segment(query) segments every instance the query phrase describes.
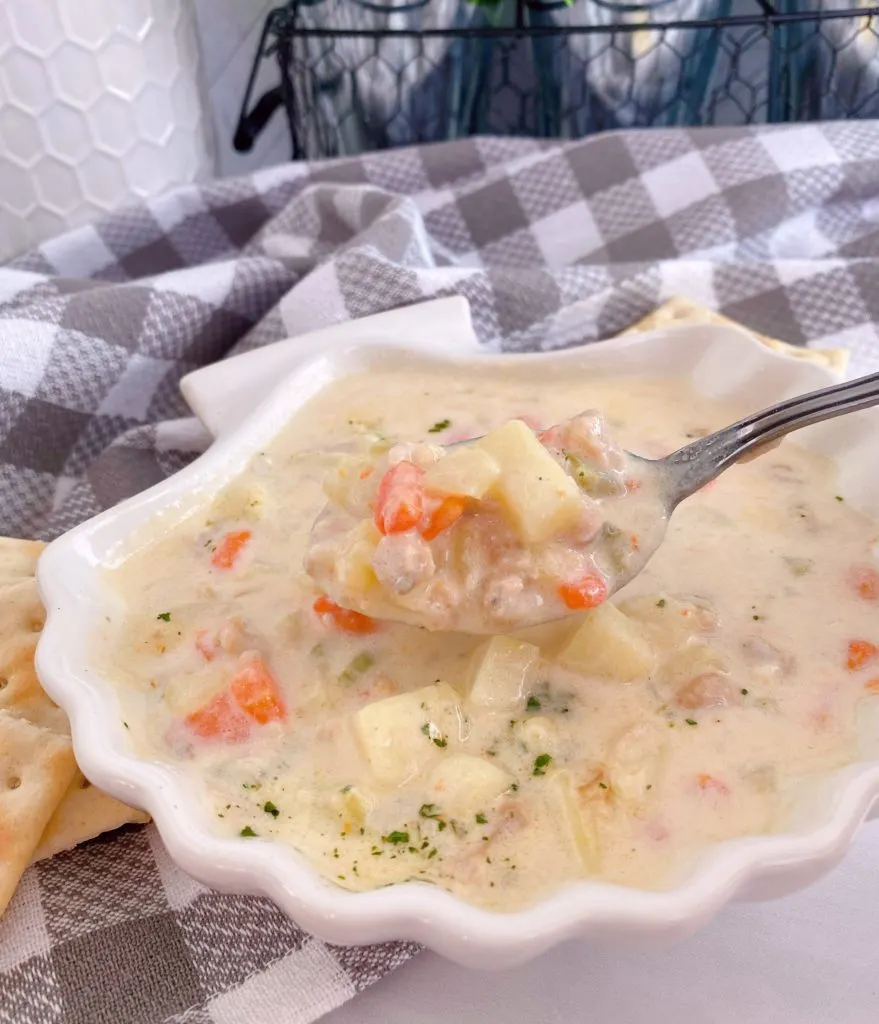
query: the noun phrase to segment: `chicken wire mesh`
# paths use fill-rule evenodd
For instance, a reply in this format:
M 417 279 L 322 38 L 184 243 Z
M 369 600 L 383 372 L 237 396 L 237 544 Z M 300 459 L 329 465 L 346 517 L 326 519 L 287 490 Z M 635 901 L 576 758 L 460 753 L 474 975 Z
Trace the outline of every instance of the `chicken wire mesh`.
M 294 159 L 314 159 L 480 134 L 576 137 L 609 128 L 814 120 L 879 116 L 879 6 L 852 6 L 851 0 L 806 4 L 799 0 L 661 0 L 623 4 L 613 0 L 384 0 L 293 0 L 268 15 L 244 98 L 234 142 L 237 149 L 247 150 L 278 106 L 285 108 Z M 252 105 L 256 74 L 263 60 L 276 62 L 281 82 Z

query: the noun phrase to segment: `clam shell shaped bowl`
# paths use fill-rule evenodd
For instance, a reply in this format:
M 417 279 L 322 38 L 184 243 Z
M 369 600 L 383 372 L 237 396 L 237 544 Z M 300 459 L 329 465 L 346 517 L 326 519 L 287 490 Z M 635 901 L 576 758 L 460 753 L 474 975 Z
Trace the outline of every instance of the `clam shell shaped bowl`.
M 113 600 L 102 583 L 102 568 L 119 557 L 131 535 L 157 514 L 209 498 L 244 468 L 250 457 L 281 429 L 291 413 L 337 377 L 375 367 L 456 365 L 473 375 L 502 359 L 518 374 L 572 375 L 685 375 L 705 395 L 741 400 L 753 409 L 834 382 L 834 374 L 818 365 L 770 351 L 745 331 L 721 326 L 673 327 L 575 348 L 524 355 L 495 355 L 477 345 L 464 299 L 444 299 L 345 324 L 246 354 L 194 373 L 182 383 L 184 396 L 216 440 L 206 453 L 177 475 L 90 520 L 52 543 L 42 556 L 37 573 L 48 616 L 37 654 L 38 673 L 47 691 L 69 714 L 77 760 L 90 781 L 120 799 L 150 812 L 171 855 L 185 871 L 216 890 L 267 895 L 305 929 L 330 942 L 354 945 L 396 939 L 414 940 L 461 964 L 486 968 L 509 967 L 534 957 L 563 941 L 581 936 L 600 948 L 628 951 L 672 941 L 695 931 L 733 899 L 759 900 L 780 896 L 810 884 L 841 860 L 879 793 L 879 720 L 862 721 L 859 761 L 803 787 L 781 832 L 728 841 L 706 848 L 687 876 L 666 891 L 641 891 L 588 880 L 573 883 L 526 910 L 504 914 L 476 908 L 434 885 L 407 883 L 365 893 L 350 893 L 323 879 L 296 851 L 268 841 L 215 836 L 196 785 L 177 767 L 143 759 L 134 752 L 122 724 L 114 684 L 102 676 L 91 653 L 90 634 Z M 797 441 L 832 456 L 839 466 L 839 489 L 852 504 L 879 520 L 879 410 L 870 410 L 799 432 Z

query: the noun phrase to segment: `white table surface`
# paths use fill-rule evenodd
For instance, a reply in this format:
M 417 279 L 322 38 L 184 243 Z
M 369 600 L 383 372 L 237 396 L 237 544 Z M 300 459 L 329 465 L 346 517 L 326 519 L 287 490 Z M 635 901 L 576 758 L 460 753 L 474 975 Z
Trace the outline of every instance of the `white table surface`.
M 582 944 L 570 943 L 519 969 L 502 973 L 481 973 L 454 966 L 426 952 L 325 1018 L 325 1024 L 606 1024 L 833 1024 L 877 1024 L 879 1020 L 879 820 L 864 826 L 851 853 L 839 868 L 811 888 L 777 901 L 755 904 L 732 904 L 704 931 L 665 951 L 627 956 L 600 956 Z

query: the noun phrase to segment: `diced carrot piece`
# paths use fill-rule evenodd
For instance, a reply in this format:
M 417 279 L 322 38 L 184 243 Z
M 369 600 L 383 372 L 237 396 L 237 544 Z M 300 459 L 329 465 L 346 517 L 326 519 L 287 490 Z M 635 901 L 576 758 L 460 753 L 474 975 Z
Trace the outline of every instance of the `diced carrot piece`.
M 695 778 L 700 789 L 707 791 L 712 791 L 720 794 L 726 796 L 730 795 L 730 789 L 724 782 L 707 773 L 699 773 Z
M 860 566 L 853 569 L 850 578 L 851 583 L 860 597 L 872 601 L 879 601 L 879 571 L 869 567 Z
M 261 658 L 253 658 L 236 674 L 231 683 L 231 695 L 242 710 L 261 725 L 285 718 L 285 708 L 276 679 Z
M 220 740 L 230 742 L 238 742 L 248 738 L 251 724 L 228 692 L 223 692 L 215 697 L 203 707 L 188 715 L 183 721 L 191 733 L 203 739 Z
M 240 530 L 227 533 L 221 540 L 214 552 L 211 561 L 214 566 L 221 569 L 231 569 L 242 551 L 252 538 L 251 530 Z
M 201 629 L 196 632 L 195 644 L 197 651 L 204 657 L 206 661 L 212 661 L 216 655 L 216 651 L 214 643 L 209 639 L 208 630 Z
M 860 669 L 873 660 L 879 655 L 879 647 L 869 641 L 861 640 L 854 640 L 849 643 L 848 648 L 847 666 L 849 670 L 855 671 Z
M 641 486 L 641 482 L 634 478 L 627 478 L 623 482 L 627 492 L 635 492 L 639 490 Z
M 640 551 L 640 540 L 638 535 L 634 534 L 630 537 L 632 550 L 636 551 Z
M 424 504 L 422 478 L 424 471 L 414 463 L 404 460 L 388 469 L 380 482 L 376 499 L 374 515 L 375 524 L 382 534 L 404 532 L 417 526 L 422 517 Z
M 868 680 L 865 684 L 865 689 L 872 693 L 879 693 L 879 677 Z
M 608 588 L 606 582 L 599 575 L 589 574 L 575 582 L 567 582 L 559 585 L 558 592 L 565 605 L 571 610 L 585 610 L 598 606 L 608 597 Z
M 374 632 L 377 628 L 375 620 L 356 611 L 343 608 L 324 595 L 318 598 L 314 603 L 313 608 L 318 615 L 329 615 L 336 626 L 346 632 L 357 634 L 366 634 Z
M 465 510 L 467 502 L 465 498 L 457 496 L 449 496 L 442 500 L 427 516 L 420 528 L 421 535 L 426 541 L 430 541 L 450 527 L 459 519 Z
M 360 480 L 366 479 L 374 473 L 374 467 L 370 466 L 366 466 L 360 471 L 359 476 Z

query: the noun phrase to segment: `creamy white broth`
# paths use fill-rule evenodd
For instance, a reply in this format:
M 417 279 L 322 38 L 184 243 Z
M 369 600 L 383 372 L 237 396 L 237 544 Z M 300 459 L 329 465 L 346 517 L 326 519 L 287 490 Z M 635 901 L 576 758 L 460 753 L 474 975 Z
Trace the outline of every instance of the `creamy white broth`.
M 521 634 L 541 649 L 523 674 L 521 696 L 493 709 L 470 699 L 473 654 L 486 640 L 389 623 L 352 635 L 312 609 L 319 592 L 301 569 L 309 528 L 324 502 L 321 482 L 334 457 L 316 452 L 372 429 L 403 438 L 446 441 L 484 432 L 517 415 L 548 425 L 590 407 L 604 410 L 616 438 L 630 451 L 656 458 L 745 411 L 699 397 L 684 382 L 652 380 L 526 381 L 500 367 L 476 381 L 457 373 L 375 373 L 340 381 L 309 403 L 214 507 L 195 510 L 163 537 L 136 551 L 106 578 L 131 611 L 99 635 L 108 677 L 116 680 L 132 741 L 141 754 L 180 765 L 201 786 L 219 834 L 255 836 L 288 843 L 341 886 L 362 890 L 414 878 L 442 885 L 475 903 L 502 910 L 526 906 L 573 878 L 588 876 L 642 888 L 671 885 L 707 842 L 779 828 L 798 781 L 850 762 L 856 754 L 855 715 L 860 700 L 875 700 L 879 663 L 869 645 L 879 643 L 879 577 L 870 554 L 879 529 L 836 497 L 834 466 L 788 441 L 759 460 L 734 468 L 675 512 L 666 541 L 641 575 L 612 601 L 646 646 L 652 669 L 626 683 L 585 670 L 570 651 L 578 620 Z M 249 704 L 266 725 L 245 714 L 246 735 L 226 740 L 200 738 L 184 725 L 251 666 L 256 651 L 277 687 L 277 702 Z M 360 709 L 428 686 L 390 748 L 373 747 Z M 227 570 L 211 565 L 223 535 L 251 533 Z M 454 771 L 473 772 L 461 790 Z

